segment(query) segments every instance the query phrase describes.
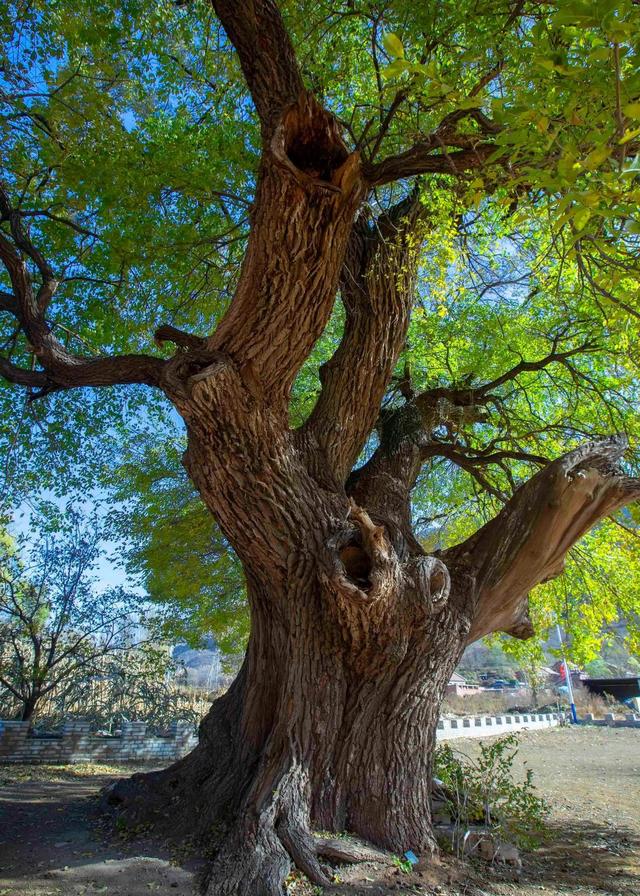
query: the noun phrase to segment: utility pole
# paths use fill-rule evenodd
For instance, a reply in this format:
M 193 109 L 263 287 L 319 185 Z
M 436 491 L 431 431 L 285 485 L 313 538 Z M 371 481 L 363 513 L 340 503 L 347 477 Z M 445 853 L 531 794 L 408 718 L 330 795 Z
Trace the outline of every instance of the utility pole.
M 564 645 L 561 630 L 559 624 L 556 622 L 556 628 L 559 641 L 559 646 L 561 653 L 562 662 L 564 667 L 567 686 L 570 703 L 572 722 L 577 723 L 578 719 L 574 698 L 571 675 L 564 651 Z

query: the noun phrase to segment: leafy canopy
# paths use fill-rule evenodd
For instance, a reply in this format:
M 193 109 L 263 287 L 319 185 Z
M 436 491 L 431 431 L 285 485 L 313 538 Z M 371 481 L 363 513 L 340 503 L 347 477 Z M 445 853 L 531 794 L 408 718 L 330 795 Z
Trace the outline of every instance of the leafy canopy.
M 281 4 L 308 84 L 339 119 L 351 148 L 358 146 L 369 166 L 401 153 L 442 132 L 445 156 L 490 142 L 490 150 L 469 173 L 425 175 L 419 187 L 429 223 L 415 246 L 420 255 L 419 278 L 408 342 L 385 403 L 392 407 L 401 400 L 398 384 L 408 372 L 416 389 L 490 386 L 480 416 L 444 422 L 435 432 L 444 449 L 426 465 L 413 496 L 418 531 L 429 546 L 447 546 L 473 531 L 541 464 L 587 437 L 621 430 L 640 445 L 637 409 L 640 159 L 640 51 L 637 45 L 638 7 L 632 0 L 577 0 L 555 4 L 496 2 L 305 2 Z M 5 58 L 0 70 L 1 179 L 61 281 L 48 315 L 58 337 L 79 354 L 149 350 L 159 322 L 210 334 L 231 299 L 245 245 L 259 153 L 259 130 L 235 53 L 207 2 L 177 5 L 169 0 L 102 0 L 88 9 L 40 0 L 29 5 L 7 2 L 0 11 Z M 38 489 L 97 491 L 112 496 L 114 528 L 129 545 L 130 568 L 156 599 L 166 602 L 172 632 L 213 630 L 232 650 L 246 636 L 240 568 L 179 468 L 182 427 L 163 399 L 138 387 L 56 394 L 40 404 L 5 386 L 0 392 L 5 507 Z M 633 509 L 599 527 L 573 552 L 565 578 L 536 590 L 534 611 L 544 623 L 563 618 L 583 659 L 597 652 L 605 625 L 624 615 L 632 644 L 638 645 L 637 514 Z M 305 420 L 319 391 L 318 367 L 335 351 L 345 318 L 340 304 L 294 385 L 291 425 Z M 31 366 L 31 348 L 3 314 L 0 318 L 0 338 L 13 363 Z M 402 178 L 380 184 L 369 200 L 372 217 L 405 194 L 409 184 Z M 376 446 L 374 431 L 364 456 Z

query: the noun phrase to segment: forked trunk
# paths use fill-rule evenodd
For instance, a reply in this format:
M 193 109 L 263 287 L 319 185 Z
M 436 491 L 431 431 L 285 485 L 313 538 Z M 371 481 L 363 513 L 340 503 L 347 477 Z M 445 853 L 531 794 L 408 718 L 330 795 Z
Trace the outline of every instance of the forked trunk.
M 257 407 L 251 414 L 245 407 L 244 423 L 263 436 L 252 441 L 253 451 L 237 451 L 242 425 L 230 439 L 226 430 L 191 428 L 186 464 L 205 501 L 212 507 L 245 566 L 253 627 L 245 662 L 229 692 L 216 702 L 201 726 L 200 744 L 189 756 L 166 771 L 120 783 L 110 797 L 131 813 L 154 817 L 174 834 L 196 834 L 217 849 L 208 886 L 209 896 L 279 896 L 292 861 L 317 884 L 329 882 L 320 860 L 328 845 L 312 835 L 313 828 L 338 833 L 346 830 L 394 853 L 411 849 L 424 855 L 434 849 L 429 800 L 436 720 L 446 684 L 466 642 L 498 628 L 528 637 L 527 592 L 539 581 L 559 573 L 565 552 L 593 523 L 640 493 L 638 481 L 628 479 L 614 466 L 626 443 L 618 438 L 585 445 L 553 463 L 517 491 L 500 515 L 468 540 L 438 557 L 426 556 L 396 515 L 384 518 L 382 498 L 360 481 L 353 487 L 360 501 L 368 494 L 373 518 L 337 487 L 323 486 L 305 446 Z M 201 408 L 215 408 L 213 382 L 199 387 Z M 370 482 L 386 482 L 378 474 Z

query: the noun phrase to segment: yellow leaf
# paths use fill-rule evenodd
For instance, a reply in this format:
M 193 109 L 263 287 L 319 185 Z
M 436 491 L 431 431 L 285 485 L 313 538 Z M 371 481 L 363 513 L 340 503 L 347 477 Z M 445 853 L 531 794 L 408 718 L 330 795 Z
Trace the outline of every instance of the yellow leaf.
M 622 138 L 618 141 L 619 145 L 625 144 L 633 139 L 640 134 L 640 128 L 637 128 L 633 130 L 626 130 Z
M 606 160 L 611 154 L 611 149 L 606 146 L 595 148 L 591 153 L 590 152 L 584 161 L 583 165 L 588 170 L 594 170 Z
M 390 55 L 396 58 L 404 58 L 404 48 L 402 43 L 396 34 L 392 32 L 387 32 L 383 37 L 382 41 L 385 49 Z

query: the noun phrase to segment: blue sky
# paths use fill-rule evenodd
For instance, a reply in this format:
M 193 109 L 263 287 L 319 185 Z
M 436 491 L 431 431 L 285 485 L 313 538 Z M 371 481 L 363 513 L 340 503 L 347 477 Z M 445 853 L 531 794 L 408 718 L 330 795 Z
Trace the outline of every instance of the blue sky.
M 101 592 L 111 588 L 120 586 L 136 591 L 141 590 L 129 580 L 123 564 L 117 560 L 122 547 L 118 543 L 110 540 L 101 540 L 101 547 L 104 552 L 95 565 L 93 569 L 96 579 L 97 590 Z M 38 534 L 36 522 L 35 502 L 30 500 L 22 503 L 14 514 L 9 527 L 11 533 L 16 536 L 24 536 L 29 541 L 35 540 Z M 96 513 L 100 514 L 100 508 L 107 494 L 90 494 L 81 508 L 75 505 L 89 519 Z M 38 500 L 49 502 L 63 511 L 68 501 L 57 498 L 50 492 L 43 492 L 38 496 Z

